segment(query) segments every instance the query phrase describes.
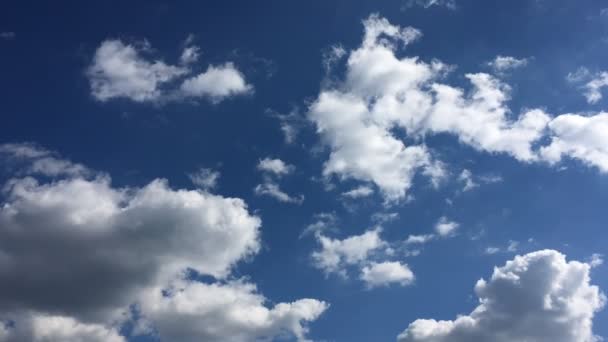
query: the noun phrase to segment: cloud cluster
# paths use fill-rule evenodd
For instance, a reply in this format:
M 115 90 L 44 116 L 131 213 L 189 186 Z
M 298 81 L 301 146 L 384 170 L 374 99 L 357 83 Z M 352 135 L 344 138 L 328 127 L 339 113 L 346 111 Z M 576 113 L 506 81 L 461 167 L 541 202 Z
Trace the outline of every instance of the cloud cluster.
M 280 189 L 276 179 L 283 177 L 294 172 L 295 168 L 294 166 L 286 163 L 279 159 L 263 158 L 265 159 L 260 160 L 257 166 L 258 170 L 263 173 L 264 178 L 264 182 L 257 185 L 254 189 L 254 193 L 259 196 L 269 196 L 281 202 L 285 203 L 302 204 L 304 200 L 304 195 L 298 195 L 292 196 Z
M 277 305 L 271 309 L 266 308 L 264 298 L 256 292 L 255 286 L 244 281 L 231 280 L 232 268 L 240 261 L 252 257 L 260 249 L 259 232 L 261 220 L 250 214 L 242 199 L 224 197 L 201 190 L 172 190 L 165 180 L 157 179 L 142 187 L 114 188 L 108 175 L 88 170 L 87 175 L 70 171 L 80 167 L 32 144 L 13 144 L 0 147 L 6 157 L 30 166 L 22 169 L 25 174 L 11 178 L 4 184 L 0 212 L 0 323 L 0 341 L 123 341 L 117 332 L 122 323 L 130 319 L 130 308 L 134 305 L 164 340 L 210 340 L 205 336 L 215 336 L 216 340 L 246 341 L 242 336 L 265 337 L 275 334 L 293 334 L 302 338 L 305 331 L 304 322 L 313 320 L 325 310 L 328 304 L 312 299 Z M 189 331 L 176 332 L 170 328 L 179 323 L 176 318 L 198 317 L 202 320 Z M 30 168 L 41 158 L 49 158 L 50 153 L 63 169 L 51 167 L 51 173 Z M 208 286 L 189 279 L 189 272 L 213 277 L 217 280 Z M 238 312 L 256 312 L 259 316 L 249 325 L 244 324 Z M 208 302 L 207 298 L 215 298 L 214 293 L 225 293 L 226 301 Z M 223 318 L 223 326 L 217 326 L 213 320 Z M 190 305 L 178 305 L 186 297 Z M 40 173 L 46 177 L 36 177 Z
M 487 63 L 488 66 L 492 68 L 495 73 L 500 75 L 512 70 L 526 66 L 529 62 L 528 58 L 523 58 L 519 59 L 511 56 L 503 56 L 499 55 L 493 60 Z
M 326 275 L 333 274 L 346 278 L 350 267 L 357 267 L 360 271 L 359 279 L 365 282 L 368 288 L 398 284 L 404 286 L 411 284 L 415 278 L 413 273 L 406 264 L 395 261 L 377 261 L 376 259 L 383 259 L 395 253 L 389 244 L 380 237 L 381 229 L 377 228 L 365 232 L 360 235 L 351 236 L 341 240 L 328 237 L 318 230 L 315 236 L 321 248 L 311 254 L 314 267 L 323 271 Z
M 593 342 L 601 340 L 592 333 L 592 321 L 595 313 L 604 306 L 605 297 L 596 286 L 590 284 L 589 272 L 592 265 L 575 261 L 567 261 L 565 256 L 554 250 L 544 250 L 516 257 L 501 267 L 496 267 L 489 281 L 479 280 L 474 289 L 481 303 L 468 315 L 463 315 L 452 321 L 439 321 L 431 319 L 421 319 L 411 323 L 407 329 L 399 335 L 398 342 L 439 342 L 492 341 L 499 342 L 522 341 L 549 342 Z
M 92 96 L 102 102 L 117 98 L 123 98 L 138 102 L 156 102 L 180 100 L 186 98 L 204 98 L 216 103 L 233 96 L 251 92 L 254 88 L 246 82 L 243 74 L 230 62 L 217 66 L 211 65 L 203 72 L 193 76 L 191 65 L 198 60 L 199 48 L 195 46 L 185 46 L 181 56 L 179 65 L 171 65 L 159 60 L 153 60 L 145 55 L 151 54 L 151 49 L 148 43 L 128 44 L 118 39 L 110 39 L 102 42 L 96 51 L 92 61 L 86 73 L 90 83 Z
M 576 133 L 592 129 L 588 122 L 603 123 L 604 114 L 589 117 L 575 114 L 552 117 L 539 109 L 532 109 L 515 116 L 507 105 L 510 95 L 510 87 L 489 74 L 473 73 L 464 75 L 471 85 L 469 91 L 440 82 L 452 68 L 436 60 L 428 63 L 417 57 L 396 57 L 401 47 L 410 44 L 422 35 L 414 28 L 400 28 L 375 14 L 363 22 L 365 30 L 361 46 L 348 53 L 343 81 L 325 86 L 309 107 L 308 118 L 315 125 L 323 143 L 329 148 L 329 156 L 324 165 L 323 174 L 327 177 L 334 175 L 342 179 L 354 179 L 375 184 L 389 202 L 405 198 L 416 174 L 428 175 L 434 184 L 447 174 L 427 146 L 422 143 L 405 146 L 403 134 L 414 141 L 424 141 L 425 136 L 450 133 L 462 143 L 482 152 L 505 153 L 522 162 L 550 161 L 557 162 L 563 157 L 577 158 L 605 172 L 605 159 L 608 155 L 602 144 L 608 131 L 604 125 L 593 129 L 593 139 L 587 139 Z M 501 67 L 514 66 L 514 60 L 500 62 Z M 542 141 L 553 139 L 551 146 L 539 147 Z

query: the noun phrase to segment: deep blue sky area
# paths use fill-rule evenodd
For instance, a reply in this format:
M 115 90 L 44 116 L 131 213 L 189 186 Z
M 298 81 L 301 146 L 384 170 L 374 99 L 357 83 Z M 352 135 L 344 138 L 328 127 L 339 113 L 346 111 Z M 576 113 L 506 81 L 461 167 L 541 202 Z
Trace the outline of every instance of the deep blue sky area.
M 608 9 L 606 1 L 540 0 L 484 1 L 462 0 L 429 6 L 404 0 L 250 1 L 4 1 L 0 13 L 0 32 L 13 33 L 0 40 L 0 144 L 33 143 L 71 161 L 108 175 L 114 188 L 139 188 L 158 178 L 167 179 L 171 189 L 195 189 L 188 175 L 203 167 L 221 173 L 213 194 L 244 199 L 250 213 L 261 217 L 261 249 L 257 254 L 237 262 L 229 277 L 248 279 L 267 300 L 267 306 L 311 297 L 331 304 L 328 309 L 309 325 L 308 338 L 314 341 L 392 341 L 417 318 L 452 320 L 460 314 L 469 314 L 479 303 L 473 286 L 516 255 L 546 249 L 555 249 L 573 260 L 589 263 L 593 255 L 608 255 L 608 172 L 590 162 L 564 156 L 558 163 L 520 161 L 506 153 L 479 150 L 450 133 L 430 134 L 422 138 L 404 136 L 402 141 L 425 144 L 449 174 L 436 189 L 420 172 L 413 179 L 407 197 L 389 204 L 378 184 L 353 177 L 324 176 L 323 170 L 332 150 L 307 113 L 320 92 L 344 80 L 347 66 L 342 59 L 328 74 L 323 63 L 332 46 L 342 46 L 347 55 L 361 45 L 365 19 L 374 14 L 399 27 L 413 26 L 423 34 L 417 41 L 395 50 L 397 58 L 417 56 L 421 62 L 441 61 L 453 68 L 439 82 L 467 90 L 471 87 L 465 73 L 495 73 L 487 63 L 502 55 L 526 60 L 526 65 L 496 76 L 510 87 L 507 116 L 511 121 L 530 108 L 539 108 L 552 117 L 569 113 L 592 116 L 608 108 L 608 100 L 586 101 L 583 83 L 566 79 L 583 66 L 591 76 L 608 69 Z M 232 62 L 253 90 L 217 101 L 192 98 L 163 101 L 135 101 L 122 96 L 101 101 L 93 95 L 88 70 L 101 43 L 115 39 L 127 44 L 149 44 L 139 52 L 148 60 L 177 65 L 184 46 L 191 44 L 200 47 L 200 58 L 191 67 L 194 74 L 205 72 L 209 66 Z M 331 213 L 335 220 L 323 234 L 341 240 L 381 226 L 383 239 L 393 246 L 413 235 L 432 234 L 441 217 L 459 224 L 456 233 L 448 238 L 436 238 L 420 247 L 420 254 L 392 256 L 410 268 L 416 279 L 406 286 L 395 284 L 370 288 L 359 277 L 358 264 L 347 265 L 347 278 L 318 269 L 311 255 L 321 247 L 314 235 L 302 233 L 322 213 Z M 300 204 L 257 194 L 254 189 L 271 177 L 285 193 L 305 198 Z M 294 167 L 285 177 L 268 176 L 255 167 L 263 158 L 277 158 Z M 277 116 L 291 114 L 299 131 L 295 142 L 287 145 Z M 608 291 L 608 272 L 605 264 L 590 269 L 591 284 Z M 608 338 L 608 310 L 595 312 L 593 334 Z M 351 200 L 341 194 L 365 183 L 375 190 L 372 195 Z M 461 171 L 469 170 L 479 186 L 464 191 Z M 378 213 L 395 213 L 398 218 L 378 224 Z M 158 337 L 132 337 L 128 341 L 158 341 Z M 19 175 L 2 170 L 2 183 Z M 167 82 L 163 91 L 179 84 Z M 1 203 L 11 201 L 4 192 Z M 518 248 L 507 249 L 514 240 Z

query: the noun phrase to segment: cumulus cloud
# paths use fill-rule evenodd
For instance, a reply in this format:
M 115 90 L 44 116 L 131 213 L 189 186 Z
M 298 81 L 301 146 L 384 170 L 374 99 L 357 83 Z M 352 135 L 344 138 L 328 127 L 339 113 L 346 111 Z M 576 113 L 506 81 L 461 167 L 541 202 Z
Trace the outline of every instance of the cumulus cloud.
M 343 77 L 336 77 L 340 80 L 323 86 L 319 94 L 309 107 L 307 117 L 314 124 L 323 144 L 329 149 L 329 155 L 323 166 L 323 175 L 327 177 L 336 176 L 340 179 L 353 179 L 376 185 L 388 203 L 406 198 L 416 174 L 426 175 L 435 186 L 448 174 L 423 141 L 429 135 L 448 134 L 457 138 L 459 142 L 482 152 L 507 154 L 522 162 L 560 161 L 562 155 L 575 158 L 606 171 L 604 137 L 608 136 L 608 131 L 604 125 L 605 115 L 601 113 L 591 116 L 568 114 L 553 117 L 539 109 L 527 109 L 517 115 L 507 105 L 511 95 L 511 87 L 487 73 L 471 73 L 464 75 L 470 84 L 469 90 L 453 86 L 441 82 L 453 68 L 437 60 L 426 62 L 417 57 L 400 57 L 402 49 L 421 37 L 421 32 L 411 27 L 400 28 L 375 14 L 363 21 L 364 33 L 361 46 L 347 52 Z M 497 66 L 503 69 L 523 64 L 522 60 L 499 59 Z M 576 133 L 589 130 L 592 134 L 590 138 L 584 140 Z M 406 146 L 403 136 L 410 138 L 411 144 Z M 550 146 L 542 146 L 548 140 L 554 140 Z
M 592 323 L 595 313 L 604 306 L 605 297 L 596 286 L 590 284 L 590 264 L 573 261 L 567 261 L 565 256 L 554 250 L 544 250 L 516 257 L 501 267 L 496 267 L 489 281 L 481 279 L 476 283 L 475 292 L 481 303 L 468 315 L 463 315 L 452 321 L 439 321 L 431 319 L 419 319 L 410 324 L 408 328 L 397 337 L 399 342 L 431 342 L 490 341 L 501 342 L 520 341 L 551 342 L 593 342 L 601 340 L 592 333 Z
M 320 249 L 313 252 L 312 255 L 313 265 L 322 270 L 327 274 L 336 273 L 346 277 L 346 267 L 350 265 L 357 265 L 366 262 L 371 254 L 387 246 L 387 244 L 380 236 L 380 230 L 376 229 L 367 231 L 360 235 L 351 236 L 342 240 L 337 239 L 333 239 L 322 234 L 316 234 L 317 241 L 320 245 Z
M 294 166 L 286 163 L 280 159 L 265 158 L 260 160 L 257 166 L 257 169 L 263 172 L 269 173 L 279 177 L 287 175 L 291 173 L 295 170 Z
M 24 167 L 22 172 L 7 181 L 3 188 L 0 214 L 0 322 L 12 324 L 0 324 L 0 341 L 121 341 L 116 325 L 125 320 L 131 306 L 140 307 L 142 316 L 148 317 L 154 328 L 175 324 L 175 315 L 155 315 L 163 312 L 162 303 L 145 302 L 154 296 L 170 301 L 164 295 L 176 282 L 197 289 L 197 295 L 191 298 L 192 310 L 186 314 L 205 316 L 203 312 L 197 312 L 204 304 L 194 302 L 207 288 L 188 278 L 187 271 L 216 278 L 215 286 L 231 288 L 232 283 L 223 283 L 237 263 L 256 254 L 260 249 L 259 232 L 261 220 L 250 213 L 242 199 L 224 197 L 201 190 L 172 189 L 166 180 L 157 179 L 141 187 L 118 188 L 113 186 L 108 175 L 91 171 L 87 174 L 53 171 L 54 178 L 37 177 L 36 174 L 50 174 Z M 261 335 L 274 331 L 302 336 L 305 331 L 297 322 L 314 319 L 326 306 L 322 302 L 311 300 L 293 307 L 279 304 L 273 309 L 267 309 L 261 296 L 249 285 L 250 293 L 260 299 L 257 306 L 249 305 L 252 311 L 278 310 L 286 316 L 276 314 L 265 321 L 274 329 L 267 330 L 260 324 Z M 50 152 L 30 144 L 1 145 L 0 150 L 31 159 L 31 165 L 39 158 L 45 158 Z M 215 329 L 216 336 L 239 336 L 235 330 L 224 331 Z M 60 160 L 67 170 L 76 167 L 66 160 Z M 229 305 L 223 308 L 229 313 L 235 307 Z M 198 324 L 198 329 L 214 329 Z M 227 314 L 226 318 L 241 319 Z M 256 330 L 254 325 L 246 333 Z M 232 328 L 239 328 L 238 321 Z
M 327 303 L 312 299 L 303 299 L 290 303 L 278 303 L 270 308 L 266 307 L 266 299 L 258 293 L 255 285 L 241 281 L 233 281 L 225 284 L 210 284 L 189 282 L 184 284 L 176 284 L 163 293 L 160 289 L 149 292 L 142 302 L 142 309 L 146 315 L 146 319 L 156 322 L 155 327 L 166 340 L 188 342 L 207 341 L 211 342 L 232 341 L 272 340 L 279 336 L 294 336 L 300 341 L 304 341 L 307 330 L 306 323 L 317 319 L 328 307 Z
M 601 172 L 608 172 L 608 113 L 603 112 L 592 116 L 586 116 L 574 114 L 566 114 L 558 116 L 549 123 L 549 128 L 552 134 L 550 145 L 541 147 L 540 152 L 543 158 L 551 163 L 558 163 L 564 156 L 579 159 L 588 165 L 597 167 Z
M 210 65 L 206 71 L 196 76 L 184 80 L 180 87 L 181 93 L 189 97 L 208 97 L 212 102 L 216 103 L 220 102 L 226 98 L 236 95 L 250 93 L 253 88 L 251 85 L 247 84 L 243 75 L 240 71 L 236 69 L 233 63 L 228 63 L 218 66 Z
M 412 137 L 421 137 L 427 134 L 448 133 L 456 135 L 461 142 L 483 151 L 508 153 L 520 160 L 527 161 L 534 160 L 535 156 L 531 149 L 532 142 L 538 140 L 550 117 L 541 111 L 535 110 L 524 113 L 516 120 L 510 120 L 507 115 L 511 111 L 503 104 L 509 99 L 509 87 L 487 74 L 466 74 L 473 88 L 467 95 L 464 90 L 437 82 L 450 68 L 437 60 L 427 64 L 416 57 L 397 58 L 396 53 L 400 46 L 406 46 L 420 37 L 422 33 L 412 28 L 403 28 L 390 24 L 386 19 L 373 15 L 364 21 L 365 32 L 361 46 L 349 53 L 346 63 L 346 74 L 341 84 L 323 89 L 309 108 L 308 118 L 315 124 L 323 141 L 330 149 L 330 155 L 324 166 L 324 176 L 337 175 L 342 178 L 351 178 L 373 183 L 379 187 L 387 199 L 392 200 L 404 198 L 417 171 L 433 178 L 446 176 L 425 145 L 406 145 L 394 132 L 399 128 Z
M 530 61 L 526 58 L 519 59 L 511 56 L 503 56 L 499 55 L 493 60 L 487 63 L 488 66 L 492 68 L 495 73 L 499 74 L 503 74 L 514 69 L 520 68 L 526 66 Z
M 409 268 L 407 264 L 403 264 L 399 262 L 383 262 L 381 263 L 372 263 L 368 266 L 365 266 L 361 271 L 360 279 L 364 281 L 369 288 L 371 288 L 390 285 L 395 283 L 404 286 L 410 285 L 414 280 L 414 274 Z
M 123 98 L 138 102 L 155 102 L 180 100 L 185 97 L 206 98 L 216 103 L 235 95 L 247 93 L 253 90 L 251 85 L 247 84 L 242 73 L 230 62 L 217 66 L 210 65 L 206 71 L 195 76 L 183 79 L 192 73 L 190 66 L 198 60 L 198 46 L 186 46 L 180 58 L 180 65 L 172 65 L 159 60 L 153 60 L 146 55 L 152 54 L 148 43 L 128 44 L 118 39 L 110 39 L 102 42 L 96 51 L 92 61 L 86 72 L 91 86 L 91 93 L 95 99 L 103 102 L 117 98 Z M 181 86 L 175 85 L 181 81 Z

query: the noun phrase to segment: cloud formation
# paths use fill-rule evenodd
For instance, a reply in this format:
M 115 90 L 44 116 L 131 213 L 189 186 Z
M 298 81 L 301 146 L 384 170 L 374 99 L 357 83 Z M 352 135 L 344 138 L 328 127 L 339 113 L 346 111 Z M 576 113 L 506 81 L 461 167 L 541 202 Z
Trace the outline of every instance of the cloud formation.
M 436 60 L 428 63 L 417 57 L 397 57 L 397 53 L 420 37 L 421 32 L 411 27 L 401 28 L 376 15 L 372 15 L 364 21 L 364 35 L 360 46 L 348 52 L 345 64 L 345 74 L 341 81 L 324 86 L 315 101 L 309 106 L 308 119 L 315 125 L 322 142 L 329 150 L 329 155 L 324 164 L 323 173 L 325 177 L 336 176 L 340 179 L 352 179 L 375 184 L 389 203 L 405 198 L 416 174 L 426 175 L 435 186 L 446 174 L 441 163 L 423 142 L 426 135 L 451 134 L 461 143 L 482 152 L 507 154 L 520 161 L 526 163 L 543 161 L 558 162 L 564 157 L 576 158 L 605 172 L 605 150 L 602 146 L 603 136 L 608 136 L 608 129 L 601 124 L 594 132 L 594 138 L 589 141 L 574 137 L 573 145 L 562 146 L 562 141 L 573 139 L 573 129 L 588 129 L 587 121 L 602 122 L 604 115 L 589 116 L 570 114 L 553 117 L 539 109 L 529 109 L 516 116 L 507 105 L 511 88 L 496 78 L 486 73 L 472 73 L 464 75 L 471 85 L 469 91 L 440 82 L 452 68 Z M 510 60 L 499 63 L 503 68 L 521 63 Z M 406 147 L 402 134 L 415 142 Z M 551 139 L 555 142 L 550 146 L 542 146 L 542 142 Z
M 516 257 L 501 267 L 496 267 L 489 281 L 481 279 L 476 284 L 475 291 L 481 303 L 468 315 L 463 315 L 452 321 L 439 321 L 431 319 L 422 319 L 414 321 L 398 338 L 398 342 L 440 342 L 491 341 L 500 342 L 523 341 L 548 342 L 590 342 L 601 341 L 592 333 L 592 321 L 595 313 L 604 306 L 605 297 L 596 286 L 590 284 L 590 264 L 567 260 L 563 254 L 552 250 L 544 250 Z
M 239 198 L 227 198 L 201 190 L 171 189 L 166 180 L 157 179 L 142 187 L 114 188 L 108 175 L 90 170 L 85 174 L 64 171 L 78 169 L 76 165 L 32 144 L 1 145 L 0 151 L 11 151 L 10 158 L 18 156 L 25 167 L 20 175 L 9 179 L 3 188 L 0 218 L 0 322 L 15 322 L 9 325 L 0 324 L 0 341 L 46 341 L 58 339 L 68 341 L 123 341 L 117 332 L 120 325 L 129 319 L 130 306 L 135 305 L 141 309 L 141 316 L 150 321 L 152 327 L 159 330 L 161 338 L 172 340 L 170 329 L 165 338 L 162 327 L 175 325 L 181 307 L 163 304 L 195 291 L 189 298 L 191 307 L 182 315 L 205 315 L 205 303 L 195 302 L 206 297 L 206 290 L 234 291 L 258 300 L 248 303 L 216 303 L 214 310 L 219 315 L 227 315 L 225 323 L 231 330 L 214 329 L 218 341 L 234 337 L 236 342 L 242 334 L 265 336 L 271 332 L 303 336 L 305 329 L 301 322 L 313 320 L 327 307 L 326 303 L 311 299 L 266 309 L 263 297 L 255 292 L 255 286 L 241 281 L 230 280 L 233 267 L 240 261 L 252 257 L 260 250 L 259 230 L 261 222 L 258 217 L 250 214 L 245 203 Z M 252 312 L 281 311 L 265 318 L 259 326 L 246 327 L 246 332 L 239 331 L 238 318 L 227 314 L 242 304 Z M 59 173 L 55 167 L 50 173 L 30 168 L 39 160 L 50 155 L 63 167 Z M 203 286 L 189 278 L 188 271 L 217 279 L 210 286 Z M 198 340 L 198 332 L 193 331 L 190 340 Z M 196 329 L 213 329 L 199 324 Z M 37 173 L 54 177 L 36 177 Z M 184 290 L 174 290 L 179 283 Z
M 205 98 L 217 103 L 229 97 L 251 92 L 254 88 L 246 82 L 243 74 L 230 62 L 217 66 L 210 65 L 205 72 L 192 76 L 193 71 L 191 67 L 198 59 L 198 46 L 185 46 L 181 56 L 179 65 L 171 65 L 159 60 L 153 60 L 146 56 L 151 54 L 151 49 L 148 43 L 128 44 L 118 39 L 110 39 L 102 42 L 96 51 L 92 61 L 86 72 L 91 88 L 91 93 L 94 98 L 103 102 L 118 98 L 128 99 L 137 102 L 153 102 L 174 101 L 186 98 Z

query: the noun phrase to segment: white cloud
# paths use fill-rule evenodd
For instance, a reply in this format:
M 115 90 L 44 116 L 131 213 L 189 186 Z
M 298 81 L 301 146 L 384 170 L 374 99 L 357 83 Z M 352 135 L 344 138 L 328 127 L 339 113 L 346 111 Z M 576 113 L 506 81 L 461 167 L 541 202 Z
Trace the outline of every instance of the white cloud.
M 25 165 L 22 172 L 5 183 L 0 214 L 0 322 L 15 322 L 10 325 L 0 324 L 0 340 L 12 341 L 124 341 L 117 334 L 116 324 L 129 319 L 125 314 L 133 304 L 141 310 L 141 315 L 148 318 L 152 327 L 159 330 L 178 323 L 175 319 L 179 312 L 162 316 L 163 310 L 178 309 L 172 305 L 146 301 L 155 296 L 169 302 L 175 297 L 166 298 L 161 294 L 176 282 L 195 292 L 190 298 L 191 310 L 180 314 L 209 318 L 197 310 L 213 304 L 195 302 L 215 287 L 222 288 L 229 295 L 233 289 L 221 281 L 229 277 L 235 264 L 256 254 L 260 248 L 260 218 L 250 214 L 242 199 L 224 197 L 201 190 L 171 189 L 165 180 L 157 179 L 142 187 L 117 188 L 112 186 L 109 176 L 91 171 L 89 175 L 62 172 L 61 177 L 36 179 L 36 173 L 49 174 L 44 170 L 34 173 Z M 224 321 L 224 331 L 216 325 L 213 334 L 221 341 L 235 336 L 277 333 L 289 333 L 302 337 L 306 329 L 298 322 L 314 320 L 327 307 L 324 303 L 312 300 L 297 301 L 291 304 L 276 304 L 273 309 L 266 309 L 261 296 L 248 284 L 248 290 L 239 292 L 259 299 L 256 305 L 242 304 L 267 319 L 248 326 L 239 325 L 242 318 L 235 316 L 239 303 L 225 303 L 224 312 L 220 314 L 222 302 L 213 307 L 217 313 L 235 321 Z M 1 149 L 34 161 L 51 153 L 30 145 L 14 145 L 3 145 Z M 208 286 L 183 278 L 188 270 L 217 279 Z M 191 329 L 192 336 L 181 339 L 200 340 L 196 329 L 211 331 L 215 325 L 198 325 Z M 162 329 L 159 337 L 172 340 L 171 336 L 164 337 Z M 269 317 L 263 315 L 264 310 L 270 310 Z M 62 160 L 63 165 L 70 165 L 70 161 Z
M 602 254 L 594 253 L 591 257 L 589 263 L 589 265 L 593 268 L 601 266 L 604 263 L 603 256 Z
M 304 342 L 307 330 L 306 323 L 315 320 L 329 307 L 327 303 L 313 299 L 301 299 L 291 303 L 277 303 L 269 309 L 266 305 L 266 299 L 257 292 L 255 285 L 241 281 L 232 281 L 225 284 L 210 284 L 189 282 L 184 284 L 176 284 L 163 294 L 160 290 L 150 291 L 142 302 L 142 309 L 146 314 L 146 318 L 154 322 L 163 340 L 187 342 L 204 341 L 214 342 L 227 341 L 242 342 L 257 340 L 273 340 L 276 336 L 292 335 Z
M 252 86 L 246 83 L 245 79 L 242 73 L 235 68 L 234 64 L 229 62 L 219 66 L 210 65 L 206 71 L 196 76 L 187 79 L 181 84 L 180 89 L 182 94 L 189 97 L 204 97 L 209 98 L 212 102 L 216 103 L 220 102 L 229 97 L 237 95 L 249 93 L 253 90 Z
M 179 60 L 180 60 L 180 64 L 187 65 L 197 62 L 200 56 L 200 48 L 197 46 L 186 46 L 183 50 Z
M 460 174 L 458 178 L 458 180 L 464 183 L 463 191 L 468 191 L 473 189 L 479 186 L 473 179 L 473 177 L 471 171 L 467 169 L 464 169 Z
M 82 165 L 60 158 L 57 154 L 31 143 L 13 144 L 9 143 L 0 145 L 0 157 L 4 158 L 4 162 L 13 162 L 18 164 L 18 166 L 25 166 L 28 173 L 30 173 L 52 177 L 65 176 L 86 176 L 92 173 L 89 169 Z
M 220 177 L 220 172 L 207 168 L 201 168 L 195 172 L 188 175 L 193 184 L 199 187 L 204 190 L 209 190 L 214 189 L 217 185 L 218 181 Z
M 291 173 L 295 170 L 294 166 L 286 163 L 280 159 L 265 158 L 260 160 L 256 168 L 261 171 L 273 174 L 280 177 L 287 175 Z
M 557 163 L 565 156 L 578 159 L 591 166 L 596 166 L 601 172 L 608 172 L 608 113 L 603 112 L 592 116 L 585 116 L 573 114 L 566 114 L 558 116 L 549 123 L 549 128 L 551 132 L 551 143 L 547 146 L 543 146 L 540 150 L 541 157 L 551 163 Z
M 419 6 L 425 8 L 430 8 L 434 6 L 441 7 L 445 7 L 451 9 L 456 9 L 456 1 L 454 0 L 406 0 L 405 3 L 405 8 L 410 7 Z
M 608 86 L 608 72 L 605 71 L 593 73 L 588 69 L 584 67 L 580 67 L 576 72 L 567 74 L 567 80 L 573 83 L 580 84 L 583 91 L 583 94 L 589 104 L 594 104 L 598 102 L 603 98 L 602 89 Z
M 181 100 L 185 97 L 199 97 L 206 98 L 215 103 L 219 102 L 229 97 L 251 92 L 254 88 L 246 82 L 242 73 L 230 62 L 217 66 L 210 65 L 205 72 L 183 79 L 192 73 L 190 66 L 198 60 L 199 48 L 195 46 L 186 46 L 180 57 L 180 65 L 171 65 L 159 60 L 152 60 L 146 56 L 151 50 L 147 42 L 137 44 L 126 44 L 122 41 L 117 39 L 104 40 L 97 49 L 93 60 L 86 73 L 89 79 L 91 87 L 91 93 L 98 101 L 106 101 L 117 98 L 124 98 L 139 102 L 157 102 Z M 182 84 L 177 86 L 178 81 Z
M 366 232 L 360 235 L 351 236 L 342 240 L 330 238 L 321 234 L 317 234 L 316 237 L 322 249 L 312 252 L 312 258 L 314 266 L 322 270 L 327 274 L 336 273 L 346 277 L 346 267 L 350 265 L 356 265 L 366 262 L 371 254 L 387 246 L 386 242 L 381 239 L 379 229 L 375 229 Z
M 510 111 L 504 104 L 509 98 L 509 87 L 488 74 L 466 74 L 474 89 L 467 93 L 461 89 L 437 82 L 451 68 L 437 61 L 426 63 L 415 57 L 397 58 L 396 53 L 400 45 L 407 45 L 421 36 L 420 32 L 412 28 L 402 28 L 391 24 L 385 19 L 373 15 L 364 21 L 365 33 L 361 46 L 350 52 L 346 64 L 346 74 L 342 83 L 323 89 L 309 108 L 308 118 L 315 124 L 324 144 L 330 148 L 329 159 L 325 162 L 323 172 L 326 177 L 336 175 L 343 179 L 351 178 L 376 184 L 388 201 L 403 199 L 411 186 L 414 175 L 418 172 L 434 177 L 445 176 L 428 150 L 424 145 L 406 146 L 395 133 L 395 129 L 402 129 L 409 137 L 420 138 L 427 134 L 449 133 L 455 135 L 461 142 L 481 151 L 507 153 L 522 161 L 532 161 L 538 158 L 531 149 L 532 144 L 541 137 L 550 117 L 540 110 L 532 110 L 524 113 L 515 120 L 508 119 Z
M 358 187 L 353 189 L 346 192 L 342 193 L 342 196 L 354 199 L 359 198 L 366 197 L 371 195 L 375 192 L 374 191 L 371 187 L 365 186 L 360 186 Z
M 384 286 L 396 283 L 402 286 L 410 285 L 415 279 L 413 272 L 409 269 L 408 265 L 397 262 L 383 262 L 381 263 L 372 263 L 368 266 L 365 266 L 361 271 L 360 279 L 364 281 L 369 288 Z
M 499 253 L 501 250 L 500 248 L 496 247 L 488 247 L 485 249 L 485 253 L 489 255 L 491 255 Z
M 142 56 L 143 49 L 129 44 L 125 44 L 120 40 L 105 40 L 97 49 L 91 65 L 87 71 L 91 86 L 92 95 L 99 101 L 105 101 L 115 98 L 127 98 L 137 102 L 154 101 L 160 99 L 162 92 L 161 86 L 187 73 L 186 69 L 166 64 L 159 60 L 150 62 Z
M 526 58 L 518 59 L 514 57 L 510 56 L 504 56 L 498 55 L 494 60 L 487 63 L 487 65 L 493 69 L 496 74 L 502 74 L 514 69 L 520 68 L 526 66 L 530 61 Z
M 452 321 L 439 321 L 431 319 L 420 319 L 413 322 L 397 339 L 401 342 L 450 342 L 489 341 L 500 342 L 523 341 L 548 342 L 595 342 L 601 340 L 592 333 L 592 321 L 595 313 L 604 306 L 605 297 L 596 286 L 591 285 L 589 273 L 591 265 L 574 261 L 567 262 L 565 256 L 556 251 L 544 250 L 516 257 L 501 267 L 496 267 L 489 281 L 479 280 L 475 287 L 475 291 L 481 302 L 469 315 L 463 315 Z
M 441 217 L 435 226 L 435 230 L 438 235 L 442 237 L 447 237 L 453 235 L 459 226 L 459 224 L 453 221 L 451 221 L 445 217 Z
M 409 245 L 422 244 L 429 242 L 435 238 L 435 235 L 431 234 L 427 234 L 423 235 L 411 235 L 406 239 L 405 244 Z
M 68 342 L 127 342 L 126 338 L 120 335 L 118 330 L 115 328 L 93 323 L 83 323 L 69 317 L 40 314 L 36 315 L 26 314 L 21 314 L 17 317 L 15 326 L 12 328 L 7 328 L 0 321 L 0 342 L 20 342 L 24 341 L 37 342 L 51 342 L 55 341 Z
M 259 196 L 269 196 L 276 199 L 281 202 L 288 203 L 298 204 L 302 204 L 304 200 L 304 196 L 302 195 L 292 196 L 288 194 L 280 189 L 279 185 L 269 180 L 268 180 L 263 183 L 257 185 L 254 189 L 254 193 Z

